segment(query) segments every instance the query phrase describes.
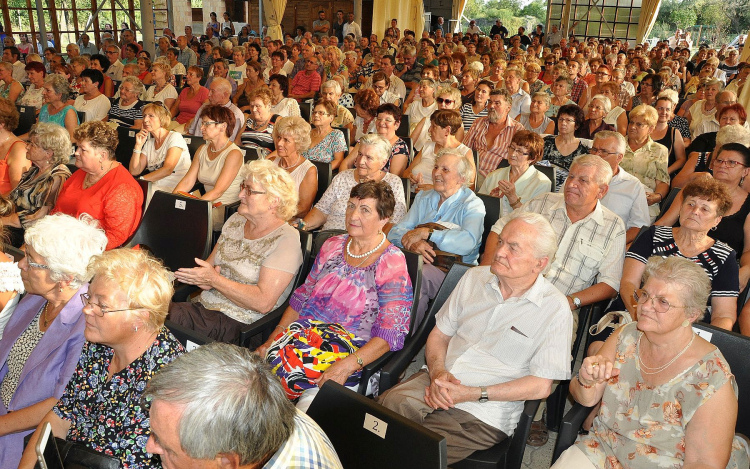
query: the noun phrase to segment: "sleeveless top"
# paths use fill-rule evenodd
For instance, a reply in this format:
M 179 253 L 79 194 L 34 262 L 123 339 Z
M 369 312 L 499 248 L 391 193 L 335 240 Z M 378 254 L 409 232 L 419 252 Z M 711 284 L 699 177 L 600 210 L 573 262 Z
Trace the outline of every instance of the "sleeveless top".
M 658 140 L 653 140 L 657 143 L 659 143 L 666 147 L 668 151 L 668 165 L 672 165 L 675 161 L 676 158 L 674 152 L 674 140 L 675 128 L 671 127 L 667 127 L 667 132 L 666 130 L 665 136 Z
M 311 161 L 306 159 L 300 155 L 299 157 L 301 162 L 298 166 L 288 173 L 294 182 L 297 190 L 299 193 L 300 186 L 304 179 L 307 173 L 310 168 L 314 167 L 314 165 Z M 271 161 L 280 167 L 281 158 L 277 157 Z
M 11 192 L 12 188 L 11 183 L 9 177 L 9 166 L 7 160 L 14 146 L 19 143 L 23 145 L 25 143 L 19 140 L 11 144 L 2 160 L 0 160 L 0 194 L 7 195 Z
M 545 115 L 544 114 L 542 122 L 537 128 L 532 127 L 530 123 L 530 113 L 525 113 L 520 115 L 518 120 L 523 126 L 527 130 L 533 132 L 537 134 L 543 134 L 550 122 L 553 120 Z
M 206 192 L 214 189 L 217 180 L 224 166 L 225 161 L 229 153 L 234 150 L 239 151 L 239 147 L 234 143 L 230 143 L 213 161 L 208 158 L 208 149 L 209 143 L 201 147 L 198 153 L 199 163 L 198 181 L 204 185 Z M 214 201 L 215 204 L 219 202 L 225 205 L 230 204 L 239 200 L 240 184 L 242 180 L 239 170 L 231 184 L 219 198 Z
M 626 112 L 621 106 L 616 106 L 604 117 L 603 121 L 608 124 L 612 125 L 616 127 L 618 118 L 622 113 Z
M 641 334 L 636 328 L 636 322 L 624 325 L 618 338 L 615 365 L 620 371 L 619 376 L 610 379 L 603 395 L 601 407 L 589 435 L 581 437 L 574 443 L 591 461 L 595 467 L 616 467 L 625 469 L 651 467 L 677 468 L 684 466 L 686 429 L 697 410 L 724 385 L 731 386 L 736 397 L 738 392 L 734 376 L 720 351 L 716 349 L 708 353 L 689 368 L 681 372 L 665 384 L 652 386 L 643 381 L 636 351 L 636 344 Z
M 48 105 L 44 104 L 41 108 L 39 116 L 39 122 L 54 123 L 59 125 L 65 128 L 65 118 L 69 109 L 75 111 L 75 109 L 73 106 L 69 105 L 64 106 L 61 110 L 54 114 L 49 114 Z M 77 113 L 76 114 L 76 123 L 80 124 Z
M 738 211 L 731 215 L 727 215 L 723 216 L 721 222 L 717 225 L 716 230 L 707 232 L 710 237 L 728 244 L 737 254 L 739 260 L 744 248 L 744 224 L 747 217 L 750 213 L 750 195 L 748 195 L 741 206 Z

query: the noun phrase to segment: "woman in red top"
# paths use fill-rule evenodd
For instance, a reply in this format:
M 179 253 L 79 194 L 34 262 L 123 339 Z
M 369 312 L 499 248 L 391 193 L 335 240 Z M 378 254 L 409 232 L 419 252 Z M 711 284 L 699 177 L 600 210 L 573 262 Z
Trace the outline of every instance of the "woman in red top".
M 64 183 L 52 213 L 63 213 L 76 217 L 85 212 L 98 221 L 108 237 L 107 250 L 119 247 L 134 233 L 140 221 L 143 201 L 143 193 L 138 183 L 124 166 L 115 161 L 115 150 L 118 144 L 118 132 L 101 121 L 84 122 L 75 132 L 74 136 L 78 146 L 75 155 L 75 165 L 82 170 L 76 172 Z
M 111 64 L 109 60 L 105 55 L 100 54 L 96 54 L 91 56 L 89 68 L 101 71 L 104 78 L 103 83 L 100 84 L 99 91 L 107 97 L 112 98 L 115 94 L 113 81 L 105 72 L 107 71 Z
M 0 194 L 4 197 L 8 195 L 19 183 L 23 173 L 30 169 L 31 163 L 26 156 L 26 146 L 23 141 L 13 134 L 19 123 L 20 115 L 14 103 L 9 100 L 4 98 L 0 98 Z
M 187 71 L 186 80 L 186 86 L 182 91 L 170 110 L 174 120 L 181 125 L 186 123 L 193 119 L 201 106 L 208 98 L 209 91 L 206 87 L 201 86 L 200 82 L 203 77 L 203 70 L 197 66 L 190 66 Z

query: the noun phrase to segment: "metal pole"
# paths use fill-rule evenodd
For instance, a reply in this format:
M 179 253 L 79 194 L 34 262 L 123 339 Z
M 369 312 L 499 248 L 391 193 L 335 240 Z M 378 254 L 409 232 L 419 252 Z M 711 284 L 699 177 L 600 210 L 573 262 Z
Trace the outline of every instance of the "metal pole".
M 259 17 L 258 36 L 262 36 L 263 29 L 264 15 L 264 10 L 263 1 L 259 1 Z M 283 40 L 283 36 L 281 39 Z
M 143 48 L 148 51 L 151 55 L 155 57 L 155 52 L 156 48 L 155 39 L 154 12 L 152 0 L 141 0 L 141 17 L 142 21 L 141 30 L 143 37 Z
M 36 1 L 36 7 L 38 18 L 37 23 L 39 27 L 40 38 L 39 43 L 41 48 L 38 52 L 42 57 L 44 52 L 47 47 L 46 29 L 44 13 L 44 6 L 42 1 Z M 33 38 L 33 48 L 36 44 L 36 38 Z

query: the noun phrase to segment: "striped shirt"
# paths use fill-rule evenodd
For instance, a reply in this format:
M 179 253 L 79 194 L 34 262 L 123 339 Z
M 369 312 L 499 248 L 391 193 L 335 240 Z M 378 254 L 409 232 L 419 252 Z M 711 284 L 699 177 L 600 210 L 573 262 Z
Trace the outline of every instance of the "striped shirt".
M 460 112 L 462 119 L 465 132 L 469 130 L 473 124 L 479 117 L 483 117 L 487 116 L 488 110 L 486 107 L 479 111 L 479 113 L 474 114 L 472 103 L 464 103 L 460 109 Z
M 479 159 L 478 164 L 478 171 L 482 177 L 486 177 L 489 173 L 497 169 L 501 161 L 507 158 L 508 150 L 509 145 L 515 133 L 520 130 L 524 130 L 524 126 L 509 117 L 507 118 L 505 128 L 496 136 L 491 148 L 485 138 L 488 131 L 490 123 L 488 117 L 481 117 L 476 119 L 474 123 L 465 136 L 463 142 L 465 145 L 478 152 Z
M 618 216 L 598 202 L 594 211 L 581 220 L 574 223 L 568 218 L 563 193 L 547 193 L 536 197 L 523 205 L 519 210 L 541 214 L 550 222 L 557 236 L 558 247 L 555 258 L 546 277 L 552 283 L 565 295 L 581 291 L 597 283 L 605 283 L 618 292 L 622 273 L 626 238 L 624 222 Z M 492 231 L 499 235 L 508 220 L 507 215 L 493 225 Z
M 121 100 L 117 100 L 112 105 L 108 113 L 109 121 L 115 123 L 119 126 L 129 128 L 134 126 L 136 120 L 143 120 L 142 109 L 146 103 L 137 99 L 132 105 L 122 107 Z
M 333 446 L 329 439 L 320 427 L 309 417 L 297 409 L 294 419 L 294 430 L 287 440 L 263 467 L 263 469 L 285 469 L 289 468 L 302 469 L 342 469 L 342 466 Z
M 718 240 L 707 250 L 693 257 L 688 257 L 681 253 L 673 236 L 673 227 L 652 226 L 635 240 L 630 249 L 626 254 L 626 258 L 634 259 L 645 264 L 650 256 L 660 256 L 664 257 L 677 256 L 691 260 L 703 268 L 712 283 L 711 297 L 739 297 L 739 272 L 735 251 L 726 244 Z

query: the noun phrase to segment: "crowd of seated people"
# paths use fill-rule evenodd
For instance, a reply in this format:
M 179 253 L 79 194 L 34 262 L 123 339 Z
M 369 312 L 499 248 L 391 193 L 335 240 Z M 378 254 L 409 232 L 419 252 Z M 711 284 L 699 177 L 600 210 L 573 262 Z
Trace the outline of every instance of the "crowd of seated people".
M 118 458 L 130 468 L 150 467 L 152 454 L 177 458 L 161 435 L 183 425 L 164 417 L 168 407 L 201 400 L 166 381 L 146 384 L 159 371 L 204 366 L 223 354 L 254 366 L 236 347 L 213 344 L 195 365 L 164 325 L 165 319 L 218 341 L 243 346 L 243 330 L 274 310 L 281 317 L 268 339 L 249 342 L 272 368 L 261 373 L 285 406 L 277 418 L 313 426 L 303 414 L 325 381 L 375 392 L 370 382 L 360 384 L 363 367 L 403 348 L 413 327 L 420 324 L 454 261 L 474 265 L 439 312 L 425 349 L 427 367 L 378 398 L 383 405 L 447 437 L 449 464 L 512 436 L 523 400 L 547 398 L 555 380 L 571 380 L 571 396 L 584 405 L 602 404 L 586 425 L 592 429 L 557 463 L 559 467 L 613 467 L 631 453 L 679 468 L 700 455 L 707 468 L 742 467 L 742 446 L 728 429 L 706 438 L 669 412 L 623 425 L 613 411 L 648 413 L 652 408 L 620 407 L 628 392 L 671 403 L 652 391 L 687 369 L 697 391 L 683 409 L 705 424 L 713 417 L 729 428 L 737 414 L 730 370 L 723 363 L 705 384 L 699 376 L 722 355 L 687 327 L 697 320 L 750 337 L 750 307 L 744 304 L 750 278 L 750 125 L 740 97 L 750 69 L 733 47 L 691 49 L 668 41 L 634 46 L 622 40 L 562 38 L 557 30 L 511 36 L 450 33 L 441 27 L 420 37 L 392 23 L 384 38 L 365 37 L 352 15 L 327 19 L 322 11 L 313 25 L 276 41 L 234 26 L 229 14 L 211 16 L 203 36 L 164 34 L 153 57 L 124 29 L 120 43 L 109 37 L 35 55 L 7 45 L 0 66 L 0 217 L 9 245 L 25 248 L 19 264 L 0 259 L 0 447 L 0 466 L 33 467 L 35 434 L 25 453 L 18 440 L 46 421 L 53 433 Z M 171 273 L 146 252 L 122 248 L 138 229 L 144 209 L 144 186 L 211 202 L 215 242 L 208 257 Z M 578 375 L 571 373 L 569 356 L 582 308 L 600 303 L 612 327 L 597 327 Z M 300 237 L 317 229 L 339 231 L 319 246 L 316 258 L 304 258 Z M 417 296 L 402 249 L 422 255 L 421 282 Z M 549 439 L 541 405 L 527 442 L 542 447 Z M 669 444 L 650 446 L 652 455 L 639 454 L 640 434 L 668 432 Z M 189 300 L 172 303 L 172 278 L 201 292 Z M 144 391 L 156 400 L 151 427 L 139 402 Z M 294 435 L 287 432 L 257 457 L 266 461 Z M 52 354 L 54 361 L 25 374 L 40 353 Z M 626 428 L 614 443 L 602 435 L 614 427 Z M 90 395 L 114 393 L 105 406 L 95 404 Z M 36 121 L 22 133 L 16 130 L 30 111 Z M 202 381 L 180 387 L 188 390 L 213 384 Z M 647 385 L 633 384 L 639 369 Z

